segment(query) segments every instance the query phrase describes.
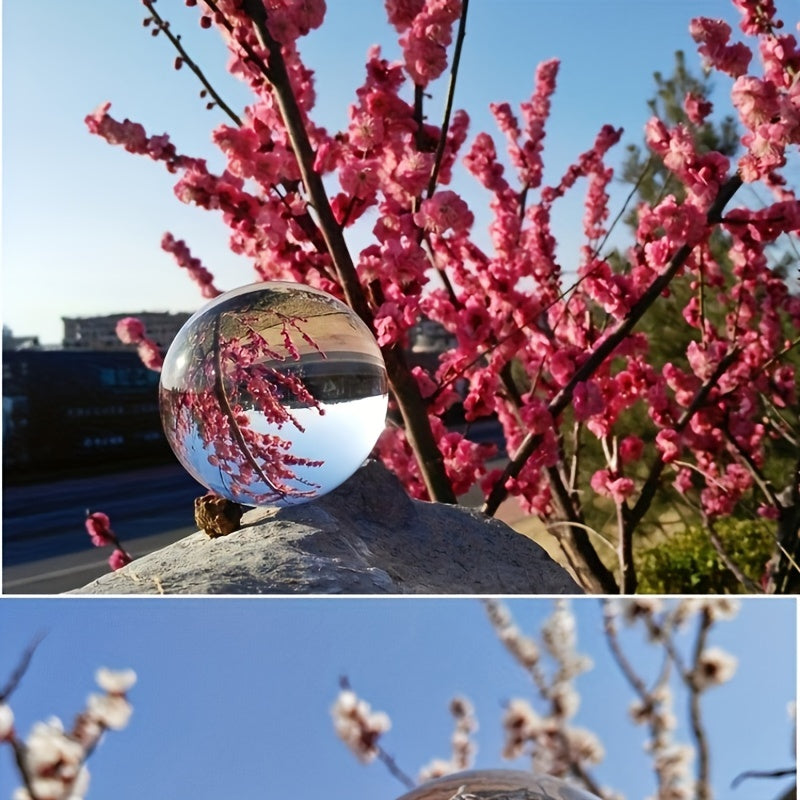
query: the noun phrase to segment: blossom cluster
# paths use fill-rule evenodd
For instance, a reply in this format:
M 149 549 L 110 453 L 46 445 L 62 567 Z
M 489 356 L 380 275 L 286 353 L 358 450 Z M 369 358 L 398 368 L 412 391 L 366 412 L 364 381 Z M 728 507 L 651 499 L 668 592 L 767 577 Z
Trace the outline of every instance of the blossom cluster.
M 116 333 L 121 342 L 125 344 L 137 344 L 137 351 L 145 366 L 155 371 L 160 371 L 163 364 L 163 357 L 159 345 L 147 336 L 145 326 L 138 318 L 128 316 L 119 320 L 116 326 Z
M 567 601 L 555 601 L 553 613 L 545 621 L 541 630 L 541 646 L 518 629 L 507 607 L 498 601 L 486 601 L 487 613 L 498 637 L 516 661 L 529 672 L 540 701 L 546 708 L 541 714 L 530 701 L 524 698 L 513 698 L 507 702 L 502 722 L 505 738 L 502 756 L 510 760 L 526 754 L 531 760 L 531 768 L 536 772 L 562 777 L 588 774 L 589 767 L 602 761 L 605 754 L 602 743 L 594 733 L 572 723 L 579 708 L 580 697 L 575 685 L 575 678 L 592 667 L 592 660 L 577 651 L 576 620 Z M 549 675 L 544 662 L 545 654 L 553 664 Z
M 674 711 L 675 688 L 671 682 L 672 670 L 662 666 L 656 679 L 650 682 L 634 668 L 623 651 L 619 635 L 619 620 L 627 627 L 642 626 L 651 642 L 664 650 L 667 665 L 675 670 L 680 681 L 692 697 L 692 704 L 699 709 L 699 696 L 710 688 L 724 684 L 732 678 L 736 668 L 736 659 L 720 648 L 707 645 L 708 634 L 716 622 L 732 618 L 738 611 L 738 602 L 727 598 L 688 598 L 667 605 L 659 598 L 633 598 L 620 601 L 604 601 L 604 620 L 606 636 L 613 654 L 636 695 L 629 708 L 630 717 L 635 724 L 645 726 L 650 733 L 644 749 L 652 756 L 658 786 L 656 794 L 649 800 L 692 800 L 702 791 L 706 796 L 709 778 L 705 735 L 697 713 L 694 725 L 697 748 L 675 740 L 677 721 Z M 675 637 L 676 631 L 688 628 L 693 622 L 696 628 L 692 662 L 688 663 L 680 652 Z M 697 750 L 700 756 L 696 774 L 692 771 Z
M 379 739 L 392 725 L 387 713 L 374 711 L 366 701 L 360 698 L 350 689 L 342 689 L 331 709 L 335 732 L 360 761 L 367 763 L 375 759 L 379 752 Z
M 42 722 L 37 722 L 24 740 L 18 736 L 13 712 L 8 704 L 0 702 L 0 743 L 8 743 L 14 749 L 24 785 L 13 793 L 13 800 L 83 800 L 89 788 L 89 773 L 86 762 L 107 730 L 119 731 L 126 727 L 132 714 L 132 707 L 126 695 L 136 682 L 136 673 L 132 670 L 115 671 L 103 668 L 96 672 L 96 682 L 103 693 L 93 693 L 88 697 L 86 708 L 77 716 L 71 729 L 66 729 L 61 721 L 54 717 Z
M 111 527 L 108 515 L 101 511 L 87 512 L 85 523 L 86 530 L 90 537 L 92 544 L 97 547 L 110 546 L 114 548 L 108 560 L 110 568 L 115 571 L 130 563 L 132 559 L 131 555 L 123 548 L 118 537 Z
M 455 722 L 455 726 L 451 741 L 452 753 L 449 760 L 434 759 L 420 771 L 419 776 L 420 783 L 453 773 L 466 770 L 472 768 L 477 748 L 472 737 L 479 727 L 474 714 L 474 709 L 472 704 L 466 697 L 454 697 L 450 704 L 450 710 Z
M 407 371 L 403 359 L 392 359 L 394 399 L 401 408 L 412 393 L 426 411 L 386 429 L 376 452 L 415 496 L 431 498 L 430 469 L 440 469 L 454 496 L 479 485 L 491 514 L 510 493 L 526 511 L 548 520 L 579 522 L 596 497 L 617 510 L 620 540 L 628 542 L 666 474 L 672 487 L 710 518 L 732 514 L 746 499 L 767 517 L 780 517 L 783 506 L 762 475 L 774 438 L 792 435 L 782 411 L 797 406 L 796 370 L 786 358 L 800 331 L 800 300 L 771 269 L 768 249 L 780 236 L 800 232 L 800 203 L 782 175 L 788 152 L 800 143 L 799 49 L 794 35 L 784 33 L 772 3 L 736 1 L 747 41 L 733 42 L 731 27 L 719 20 L 694 19 L 689 29 L 707 66 L 734 79 L 731 95 L 744 130 L 739 162 L 699 146 L 693 127 L 709 117 L 713 107 L 698 93 L 686 98 L 688 122 L 674 125 L 654 117 L 644 128 L 647 147 L 669 172 L 674 191 L 638 208 L 632 246 L 610 257 L 600 252 L 610 228 L 608 187 L 615 174 L 607 161 L 623 132 L 606 124 L 557 181 L 545 183 L 544 147 L 560 62 L 544 61 L 535 71 L 533 91 L 516 112 L 507 101 L 490 106 L 507 152 L 485 131 L 468 141 L 469 115 L 458 108 L 442 127 L 429 122 L 423 108 L 431 83 L 446 71 L 455 26 L 465 10 L 460 0 L 386 0 L 387 16 L 399 37 L 403 60 L 393 63 L 372 47 L 344 129 L 333 133 L 313 122 L 314 75 L 300 57 L 296 40 L 323 22 L 324 2 L 264 3 L 271 46 L 240 2 L 198 0 L 203 27 L 217 26 L 231 52 L 230 70 L 252 89 L 254 100 L 238 121 L 218 126 L 212 136 L 227 160 L 226 170 L 214 175 L 203 160 L 179 154 L 167 137 L 149 135 L 137 124 L 112 119 L 107 102 L 86 118 L 90 132 L 158 161 L 178 176 L 174 192 L 181 201 L 220 213 L 230 230 L 230 248 L 252 260 L 258 278 L 295 280 L 355 303 L 386 353 L 408 346 L 410 329 L 423 317 L 441 325 L 455 341 L 432 370 Z M 691 343 L 663 366 L 655 364 L 650 338 L 632 327 L 680 278 L 693 292 L 682 314 Z M 566 192 L 586 186 L 579 264 L 561 265 L 552 228 L 553 209 Z M 468 423 L 498 420 L 511 462 L 503 472 L 494 467 L 495 449 L 474 443 L 442 420 L 460 402 Z M 459 162 L 488 191 L 491 253 L 475 243 L 476 211 L 449 185 Z M 161 243 L 210 297 L 216 292 L 211 273 L 169 233 Z M 776 198 L 765 209 L 725 208 L 741 182 L 762 182 Z M 345 256 L 332 244 L 357 223 L 372 224 L 370 242 Z M 567 527 L 564 544 L 603 571 L 580 530 Z M 625 546 L 619 554 L 623 589 L 636 588 Z M 412 423 L 427 432 L 438 451 L 422 454 L 424 437 L 404 429 Z M 580 458 L 590 438 L 604 463 Z M 720 259 L 712 237 L 723 230 L 728 254 Z M 142 338 L 123 331 L 155 363 Z M 586 588 L 609 587 L 602 574 Z M 645 420 L 640 430 L 629 431 L 630 419 Z M 751 67 L 756 51 L 762 67 L 756 75 Z M 297 119 L 287 116 L 287 95 Z

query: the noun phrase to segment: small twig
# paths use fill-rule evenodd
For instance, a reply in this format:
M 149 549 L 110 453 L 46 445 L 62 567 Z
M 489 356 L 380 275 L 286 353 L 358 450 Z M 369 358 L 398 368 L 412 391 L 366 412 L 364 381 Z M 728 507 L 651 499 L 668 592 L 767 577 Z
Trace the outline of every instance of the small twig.
M 11 695 L 16 689 L 28 669 L 33 656 L 36 650 L 46 635 L 44 632 L 40 632 L 34 638 L 24 651 L 19 662 L 6 683 L 0 691 L 0 703 L 5 703 Z
M 648 159 L 643 168 L 633 187 L 630 191 L 617 214 L 611 223 L 602 240 L 593 251 L 593 257 L 597 257 L 608 241 L 613 231 L 622 218 L 630 202 L 638 191 L 654 161 L 652 154 Z
M 707 738 L 702 720 L 700 705 L 701 690 L 697 686 L 693 680 L 686 680 L 688 676 L 684 675 L 684 680 L 690 693 L 689 704 L 691 727 L 697 750 L 697 778 L 696 783 L 698 800 L 710 800 L 711 796 L 710 781 L 710 754 Z M 696 672 L 707 642 L 709 632 L 713 624 L 713 618 L 708 609 L 703 609 L 694 648 L 692 674 Z
M 241 127 L 242 121 L 225 102 L 212 86 L 198 65 L 188 54 L 181 42 L 181 37 L 173 34 L 170 29 L 169 23 L 161 17 L 155 9 L 152 0 L 141 0 L 158 26 L 159 30 L 164 33 L 175 48 L 179 53 L 182 60 L 194 73 L 198 77 L 204 88 L 213 99 L 216 104 L 226 113 L 237 126 Z
M 457 77 L 463 43 L 465 36 L 469 0 L 462 0 L 462 6 L 449 80 L 448 90 L 440 136 L 436 151 L 434 163 L 427 189 L 427 196 L 431 197 L 435 190 L 439 172 L 444 153 L 454 98 Z
M 731 784 L 731 788 L 736 788 L 740 783 L 749 778 L 779 778 L 791 775 L 796 775 L 797 770 L 795 766 L 789 768 L 770 770 L 749 770 L 741 773 L 735 777 Z
M 397 764 L 394 758 L 385 751 L 380 745 L 376 745 L 377 757 L 385 766 L 392 776 L 404 784 L 406 788 L 411 789 L 416 787 L 416 782 L 401 769 Z

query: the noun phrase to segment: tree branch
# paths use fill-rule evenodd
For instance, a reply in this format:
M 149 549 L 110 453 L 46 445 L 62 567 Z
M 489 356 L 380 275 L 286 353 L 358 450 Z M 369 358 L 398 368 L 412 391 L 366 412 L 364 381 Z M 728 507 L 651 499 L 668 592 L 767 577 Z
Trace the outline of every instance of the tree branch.
M 269 54 L 266 65 L 246 42 L 239 43 L 271 86 L 295 154 L 302 179 L 317 215 L 320 229 L 346 299 L 351 308 L 372 328 L 373 319 L 364 290 L 359 280 L 341 228 L 334 217 L 321 176 L 313 169 L 314 155 L 301 112 L 293 92 L 279 43 L 273 38 L 268 30 L 264 5 L 256 0 L 243 0 L 243 8 L 253 21 L 259 41 Z M 432 433 L 425 402 L 398 346 L 382 347 L 392 390 L 401 412 L 409 441 L 415 453 L 430 499 L 455 504 L 457 499 L 446 474 L 443 458 Z M 208 5 L 224 18 L 214 0 L 204 0 Z
M 5 703 L 15 690 L 26 673 L 35 652 L 41 642 L 44 638 L 46 634 L 42 632 L 34 637 L 23 653 L 18 664 L 14 670 L 6 683 L 0 691 L 0 703 Z
M 695 685 L 694 681 L 688 680 L 686 684 L 690 694 L 689 706 L 691 727 L 697 750 L 697 779 L 696 783 L 698 800 L 711 800 L 712 796 L 710 782 L 710 753 L 707 739 L 702 721 L 700 705 L 701 690 Z M 712 616 L 706 608 L 702 615 L 694 648 L 692 672 L 696 671 L 707 641 L 709 631 L 712 626 Z
M 163 19 L 155 9 L 152 0 L 142 0 L 143 4 L 147 8 L 160 31 L 164 33 L 180 55 L 183 62 L 191 69 L 201 82 L 204 88 L 217 104 L 238 127 L 242 125 L 241 119 L 225 102 L 212 86 L 198 65 L 189 55 L 181 43 L 180 36 L 174 35 L 170 29 L 169 22 Z
M 692 245 L 684 244 L 678 249 L 664 273 L 656 278 L 628 312 L 594 349 L 584 363 L 576 370 L 571 379 L 551 401 L 548 409 L 555 420 L 570 403 L 576 386 L 589 379 L 631 331 L 635 325 L 666 288 L 687 260 L 693 249 Z M 541 443 L 543 435 L 529 433 L 494 486 L 483 508 L 484 513 L 491 516 L 508 493 L 506 485 L 509 480 L 518 476 L 523 466 Z M 719 221 L 721 213 L 727 203 L 742 184 L 742 180 L 737 173 L 729 179 L 721 189 L 707 216 L 708 225 Z
M 431 197 L 435 190 L 444 153 L 454 98 L 457 76 L 459 68 L 461 53 L 465 36 L 469 0 L 462 0 L 462 7 L 449 79 L 448 90 L 440 136 L 436 151 L 434 163 L 427 189 L 427 197 Z

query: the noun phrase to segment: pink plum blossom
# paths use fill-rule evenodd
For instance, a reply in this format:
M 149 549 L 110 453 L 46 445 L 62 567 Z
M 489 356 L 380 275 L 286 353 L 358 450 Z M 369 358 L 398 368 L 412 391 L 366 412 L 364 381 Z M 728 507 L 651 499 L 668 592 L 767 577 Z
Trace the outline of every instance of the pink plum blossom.
M 115 536 L 110 526 L 110 521 L 108 516 L 102 512 L 94 512 L 87 515 L 85 525 L 94 546 L 104 546 L 113 544 L 115 540 Z

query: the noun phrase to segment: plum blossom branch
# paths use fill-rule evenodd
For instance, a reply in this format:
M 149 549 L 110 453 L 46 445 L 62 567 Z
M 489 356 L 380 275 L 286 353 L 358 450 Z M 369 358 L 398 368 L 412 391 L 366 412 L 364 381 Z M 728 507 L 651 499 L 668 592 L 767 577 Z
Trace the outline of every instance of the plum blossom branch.
M 83 800 L 88 790 L 89 772 L 86 763 L 106 731 L 125 729 L 133 711 L 126 694 L 136 682 L 136 674 L 131 670 L 114 671 L 102 667 L 96 673 L 95 679 L 103 694 L 93 693 L 89 695 L 85 709 L 77 715 L 71 729 L 67 730 L 58 718 L 35 724 L 26 739 L 20 738 L 15 728 L 14 714 L 5 702 L 0 702 L 0 744 L 10 744 L 23 787 L 14 793 L 15 800 L 59 800 L 67 797 L 71 800 Z
M 110 568 L 115 571 L 132 562 L 132 557 L 123 547 L 120 540 L 111 527 L 108 515 L 100 511 L 90 512 L 87 508 L 85 523 L 86 530 L 89 535 L 93 545 L 97 547 L 112 546 L 113 550 L 108 560 Z
M 322 179 L 314 168 L 316 157 L 309 141 L 301 113 L 295 97 L 279 45 L 268 30 L 266 12 L 262 3 L 245 0 L 244 9 L 253 21 L 260 41 L 268 52 L 268 60 L 265 65 L 245 41 L 239 42 L 272 87 L 295 154 L 302 179 L 317 215 L 319 227 L 336 270 L 340 284 L 349 305 L 371 327 L 373 319 L 340 226 L 334 217 Z M 421 471 L 431 498 L 444 502 L 456 503 L 455 494 L 445 472 L 442 456 L 433 437 L 427 413 L 416 383 L 410 375 L 403 358 L 397 347 L 384 347 L 383 352 L 393 392 L 400 406 L 412 445 L 417 453 Z M 220 15 L 219 7 L 211 0 L 206 3 Z
M 592 666 L 591 659 L 577 652 L 576 621 L 566 600 L 555 601 L 552 615 L 543 624 L 541 634 L 542 646 L 520 632 L 506 606 L 498 600 L 486 600 L 484 604 L 491 623 L 501 642 L 513 657 L 530 675 L 540 699 L 547 707 L 547 715 L 541 716 L 526 699 L 514 698 L 507 703 L 503 723 L 506 739 L 503 754 L 504 758 L 514 758 L 525 753 L 531 756 L 532 770 L 560 777 L 574 777 L 590 791 L 601 796 L 608 796 L 590 773 L 589 765 L 600 763 L 605 755 L 599 738 L 589 731 L 570 724 L 579 706 L 579 696 L 573 684 L 577 677 Z M 553 661 L 552 675 L 546 673 L 542 658 L 543 650 Z
M 690 30 L 706 63 L 733 77 L 731 96 L 743 127 L 744 156 L 735 164 L 699 136 L 712 105 L 698 93 L 676 99 L 683 109 L 678 123 L 653 117 L 644 128 L 649 160 L 617 218 L 610 221 L 607 154 L 622 132 L 607 124 L 554 185 L 544 185 L 544 143 L 560 66 L 555 58 L 538 65 L 532 95 L 514 113 L 508 103 L 491 104 L 508 158 L 501 161 L 492 135 L 479 132 L 463 154 L 470 117 L 453 106 L 467 15 L 466 1 L 386 2 L 387 19 L 397 32 L 403 60 L 391 63 L 373 46 L 345 128 L 333 134 L 313 123 L 314 74 L 302 61 L 296 40 L 324 22 L 323 1 L 265 4 L 256 0 L 209 0 L 199 4 L 202 28 L 217 25 L 231 55 L 228 70 L 245 81 L 256 99 L 238 118 L 212 132 L 228 163 L 221 175 L 211 174 L 203 160 L 179 155 L 166 136 L 148 136 L 140 124 L 112 120 L 105 103 L 85 119 L 90 131 L 181 174 L 174 191 L 181 201 L 220 212 L 231 231 L 231 249 L 250 258 L 260 279 L 305 282 L 344 299 L 372 329 L 382 350 L 401 423 L 386 429 L 377 452 L 414 496 L 451 502 L 473 487 L 481 489 L 490 515 L 510 494 L 546 524 L 565 521 L 560 544 L 583 586 L 592 591 L 636 590 L 635 535 L 653 524 L 645 513 L 663 490 L 664 463 L 676 464 L 675 489 L 699 489 L 699 511 L 712 519 L 731 514 L 759 483 L 760 466 L 775 452 L 774 431 L 791 441 L 797 402 L 796 369 L 787 355 L 796 342 L 800 303 L 769 265 L 766 249 L 782 235 L 800 231 L 800 206 L 783 173 L 787 154 L 800 140 L 793 99 L 799 60 L 796 39 L 783 33 L 772 4 L 738 5 L 750 44 L 731 43 L 731 29 L 712 20 L 693 20 Z M 582 179 L 586 182 L 580 257 L 573 286 L 566 290 L 551 219 L 554 204 Z M 460 156 L 468 172 L 489 192 L 491 251 L 478 247 L 472 231 L 478 215 L 450 185 Z M 411 329 L 424 317 L 442 326 L 454 339 L 432 367 L 410 369 L 406 355 Z M 641 319 L 665 295 L 683 299 L 681 332 L 665 363 L 661 344 Z M 468 422 L 498 421 L 509 460 L 502 471 L 489 464 L 494 452 L 449 427 L 450 414 L 461 408 Z M 612 502 L 617 515 L 619 575 L 609 571 L 586 534 Z M 643 200 L 630 217 L 635 236 L 629 250 L 600 255 L 614 227 L 636 194 Z M 774 202 L 757 211 L 726 207 L 743 182 L 757 181 L 773 192 Z M 451 65 L 441 128 L 426 122 L 423 106 L 430 85 Z M 217 291 L 206 269 L 174 238 L 165 244 L 209 297 Z M 356 254 L 344 236 L 358 224 L 372 225 L 372 241 Z M 788 530 L 800 499 L 787 496 L 777 524 Z M 648 474 L 640 466 L 654 439 L 656 456 Z M 740 353 L 710 382 L 715 369 L 733 348 Z M 718 437 L 725 419 L 739 448 Z M 655 193 L 642 188 L 656 163 Z M 762 71 L 757 75 L 749 63 L 757 50 Z M 622 431 L 633 417 L 641 430 Z M 596 468 L 604 446 L 605 469 Z M 693 491 L 683 506 L 694 510 Z
M 572 399 L 577 386 L 590 378 L 595 371 L 615 350 L 647 310 L 663 292 L 691 254 L 694 245 L 685 244 L 680 247 L 672 258 L 666 271 L 656 278 L 620 322 L 604 336 L 581 366 L 573 375 L 569 382 L 553 399 L 548 406 L 548 413 L 555 418 L 565 409 Z M 508 492 L 507 486 L 508 480 L 518 476 L 522 468 L 542 440 L 542 434 L 529 432 L 495 484 L 483 507 L 483 511 L 489 516 L 493 515 Z M 718 222 L 725 206 L 742 184 L 741 176 L 733 175 L 721 188 L 707 215 L 708 223 Z
M 478 727 L 472 704 L 467 698 L 458 696 L 452 699 L 450 705 L 450 711 L 456 724 L 451 740 L 452 752 L 450 760 L 435 759 L 421 770 L 419 777 L 420 783 L 456 772 L 463 771 L 471 768 L 475 757 L 476 747 L 472 737 Z
M 379 742 L 380 737 L 392 727 L 389 717 L 385 712 L 374 712 L 366 701 L 359 698 L 351 688 L 347 677 L 342 677 L 340 681 L 341 689 L 331 710 L 335 731 L 339 737 L 362 763 L 368 763 L 376 759 L 381 761 L 393 777 L 400 781 L 409 790 L 416 785 L 414 780 L 398 766 L 395 760 L 383 748 Z
M 666 609 L 660 599 L 603 600 L 604 629 L 610 652 L 639 699 L 630 709 L 635 723 L 648 725 L 651 735 L 650 748 L 653 755 L 659 789 L 657 800 L 711 799 L 710 750 L 701 709 L 701 696 L 708 689 L 725 683 L 733 676 L 737 660 L 719 648 L 708 645 L 710 632 L 717 621 L 731 618 L 738 612 L 738 603 L 728 599 L 689 599 L 681 601 Z M 668 659 L 653 687 L 649 688 L 624 653 L 618 635 L 618 621 L 621 617 L 629 625 L 642 623 L 651 641 L 660 643 Z M 694 746 L 691 750 L 674 745 L 671 732 L 676 726 L 671 710 L 672 696 L 668 681 L 670 663 L 676 667 L 677 675 L 688 692 L 688 711 Z M 689 661 L 681 654 L 674 639 L 674 631 L 693 620 L 697 623 Z M 688 770 L 692 752 L 697 755 L 697 768 L 694 782 L 688 782 Z

